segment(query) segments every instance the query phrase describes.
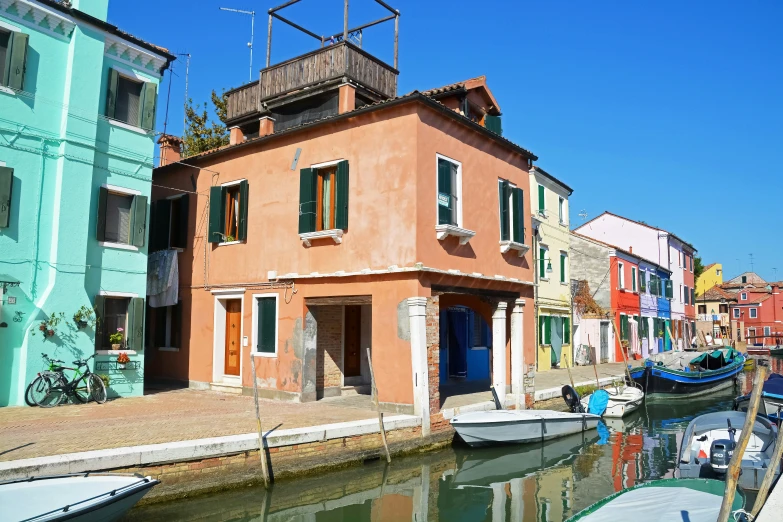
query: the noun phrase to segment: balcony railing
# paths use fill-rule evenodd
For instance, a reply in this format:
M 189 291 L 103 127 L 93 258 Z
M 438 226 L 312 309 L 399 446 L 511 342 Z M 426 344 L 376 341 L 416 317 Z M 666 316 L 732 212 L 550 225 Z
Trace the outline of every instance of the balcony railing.
M 396 96 L 398 71 L 352 44 L 343 42 L 331 45 L 261 70 L 259 81 L 250 83 L 228 92 L 227 117 L 230 121 L 261 111 L 261 104 L 271 98 L 345 77 L 373 91 L 382 98 L 390 98 Z

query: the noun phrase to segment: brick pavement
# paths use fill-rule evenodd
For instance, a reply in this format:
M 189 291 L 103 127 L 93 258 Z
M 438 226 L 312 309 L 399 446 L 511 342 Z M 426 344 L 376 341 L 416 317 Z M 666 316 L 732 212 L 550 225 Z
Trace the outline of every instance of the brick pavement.
M 20 407 L 0 408 L 0 461 L 21 459 L 84 451 L 250 433 L 256 430 L 253 397 L 183 389 L 155 393 L 139 397 L 119 399 L 100 405 L 94 403 L 66 405 L 51 409 Z M 282 403 L 261 399 L 260 408 L 263 428 L 267 431 L 273 428 L 284 429 L 375 418 L 377 414 L 371 410 L 342 405 L 338 402 Z

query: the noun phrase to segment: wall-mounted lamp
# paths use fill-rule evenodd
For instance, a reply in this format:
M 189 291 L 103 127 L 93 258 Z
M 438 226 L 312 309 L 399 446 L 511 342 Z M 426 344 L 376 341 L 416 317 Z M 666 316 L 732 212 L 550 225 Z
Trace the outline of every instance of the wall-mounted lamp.
M 547 273 L 551 273 L 553 271 L 552 267 L 551 260 L 549 260 L 547 265 L 546 270 Z

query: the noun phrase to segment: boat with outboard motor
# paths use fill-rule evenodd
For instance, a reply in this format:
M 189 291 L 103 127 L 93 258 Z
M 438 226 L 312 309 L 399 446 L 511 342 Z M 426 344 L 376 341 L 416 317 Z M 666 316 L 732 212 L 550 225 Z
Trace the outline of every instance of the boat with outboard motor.
M 780 420 L 780 413 L 783 412 L 783 375 L 772 373 L 768 378 L 763 385 L 758 414 L 773 420 Z M 747 411 L 750 400 L 750 394 L 746 394 L 738 397 L 734 401 L 734 410 L 739 411 Z
M 723 480 L 731 460 L 738 436 L 742 433 L 747 413 L 735 411 L 724 411 L 704 414 L 697 417 L 690 422 L 683 436 L 680 449 L 677 467 L 677 477 L 682 478 L 706 478 Z M 748 490 L 758 490 L 767 470 L 771 466 L 778 429 L 773 423 L 762 417 L 757 417 L 754 424 L 751 437 L 741 459 L 741 471 L 738 484 L 741 488 Z M 780 466 L 777 462 L 776 474 L 780 474 Z
M 581 399 L 581 403 L 584 410 L 590 413 L 599 414 L 606 418 L 620 418 L 637 410 L 644 400 L 645 394 L 638 386 L 616 385 L 615 386 L 598 390 L 592 394 L 587 395 Z M 606 396 L 606 405 L 602 412 L 591 408 L 591 399 L 594 406 L 596 403 L 603 404 L 603 399 L 599 400 L 594 400 L 599 398 L 598 394 Z
M 710 393 L 721 388 L 732 386 L 737 375 L 742 371 L 746 359 L 744 355 L 732 348 L 721 348 L 710 352 L 704 352 L 695 357 L 693 352 L 670 351 L 652 355 L 641 366 L 630 369 L 631 378 L 641 386 L 647 398 L 652 399 L 664 397 L 668 398 L 689 397 Z

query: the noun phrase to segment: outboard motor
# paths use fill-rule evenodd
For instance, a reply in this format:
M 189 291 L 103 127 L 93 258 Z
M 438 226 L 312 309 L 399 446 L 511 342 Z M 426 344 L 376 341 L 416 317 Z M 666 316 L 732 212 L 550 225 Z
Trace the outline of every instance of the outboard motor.
M 564 385 L 561 391 L 563 398 L 565 402 L 569 408 L 570 412 L 575 413 L 584 413 L 584 410 L 581 404 L 579 394 L 569 385 Z
M 736 429 L 731 426 L 731 421 L 728 419 L 728 428 L 730 439 L 723 439 L 715 440 L 711 443 L 710 452 L 710 466 L 716 474 L 725 474 L 727 470 L 736 445 L 735 438 Z

